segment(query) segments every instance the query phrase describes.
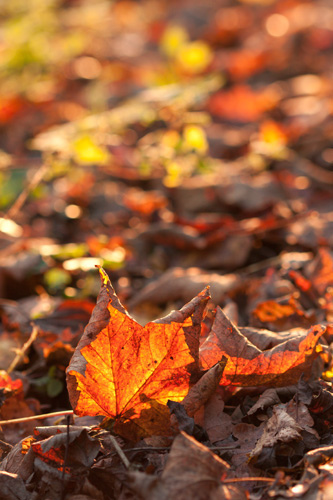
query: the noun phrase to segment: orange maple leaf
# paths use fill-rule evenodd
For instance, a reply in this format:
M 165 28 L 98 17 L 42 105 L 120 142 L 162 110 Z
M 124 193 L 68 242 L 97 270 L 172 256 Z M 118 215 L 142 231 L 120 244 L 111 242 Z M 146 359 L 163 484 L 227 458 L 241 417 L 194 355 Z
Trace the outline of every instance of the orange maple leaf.
M 320 325 L 312 326 L 308 331 L 284 342 L 279 344 L 268 350 L 262 351 L 251 343 L 228 318 L 221 309 L 217 308 L 216 316 L 210 333 L 200 348 L 200 359 L 203 369 L 208 369 L 221 360 L 222 356 L 226 356 L 228 360 L 219 385 L 250 386 L 266 385 L 275 387 L 296 384 L 302 373 L 307 378 L 311 374 L 313 362 L 317 355 L 316 345 L 320 337 L 325 331 L 327 327 Z
M 181 401 L 189 391 L 191 374 L 198 372 L 199 341 L 202 317 L 209 293 L 207 288 L 180 310 L 172 312 L 166 318 L 148 323 L 144 328 L 131 318 L 118 299 L 104 270 L 100 269 L 102 287 L 94 311 L 67 369 L 67 383 L 70 400 L 75 413 L 79 415 L 103 415 L 114 420 L 115 430 L 124 436 L 131 435 L 142 436 L 167 433 L 169 411 L 166 405 L 168 400 Z

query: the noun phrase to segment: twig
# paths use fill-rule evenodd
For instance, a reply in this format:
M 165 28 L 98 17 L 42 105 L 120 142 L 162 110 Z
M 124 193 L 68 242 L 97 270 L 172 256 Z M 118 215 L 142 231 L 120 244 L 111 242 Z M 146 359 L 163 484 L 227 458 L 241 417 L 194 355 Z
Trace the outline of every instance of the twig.
M 127 452 L 135 452 L 146 451 L 150 452 L 159 451 L 169 451 L 171 448 L 171 446 L 167 446 L 163 447 L 141 447 L 125 449 L 124 451 Z M 208 446 L 209 450 L 216 451 L 231 450 L 235 449 L 240 446 L 238 445 L 228 445 L 224 446 L 213 446 L 209 447 Z
M 30 181 L 25 187 L 8 211 L 4 216 L 4 218 L 9 219 L 13 219 L 18 213 L 21 209 L 28 197 L 31 191 L 40 183 L 49 167 L 46 163 L 40 165 L 32 177 Z
M 66 481 L 65 472 L 68 460 L 69 444 L 69 433 L 70 417 L 68 414 L 66 417 L 66 444 L 64 460 L 63 464 L 62 477 L 62 483 L 61 500 L 64 500 L 65 496 L 66 485 Z
M 37 415 L 26 417 L 8 420 L 4 420 L 0 421 L 0 425 L 15 424 L 34 420 L 45 419 L 51 417 L 61 416 L 66 415 L 74 415 L 74 414 L 73 410 L 65 410 L 67 411 L 52 412 L 52 413 Z
M 30 347 L 33 342 L 37 337 L 38 333 L 38 328 L 34 324 L 32 332 L 29 338 L 20 349 L 17 350 L 17 353 L 15 357 L 7 370 L 8 375 L 12 372 L 23 357 L 28 348 Z
M 254 477 L 251 477 L 247 478 L 233 478 L 225 479 L 221 482 L 226 483 L 231 483 L 244 482 L 253 481 L 251 482 L 258 481 L 268 482 L 272 483 L 276 481 L 276 479 L 270 478 Z
M 260 271 L 276 264 L 279 264 L 281 261 L 281 257 L 282 256 L 278 255 L 255 263 L 239 269 L 238 271 L 237 269 L 237 274 L 251 274 Z
M 128 469 L 130 468 L 130 463 L 119 444 L 114 436 L 110 434 L 110 438 L 113 445 L 115 449 L 122 461 L 127 470 Z

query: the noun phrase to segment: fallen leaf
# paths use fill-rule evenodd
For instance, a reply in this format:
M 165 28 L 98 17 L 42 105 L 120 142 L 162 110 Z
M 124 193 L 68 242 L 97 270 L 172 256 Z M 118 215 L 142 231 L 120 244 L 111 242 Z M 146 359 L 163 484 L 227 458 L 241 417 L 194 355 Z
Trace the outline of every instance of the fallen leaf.
M 17 474 L 7 473 L 9 472 L 0 471 L 0 484 L 1 498 L 4 500 L 30 500 L 31 496 L 26 489 L 23 481 Z
M 249 454 L 254 448 L 258 440 L 262 434 L 264 423 L 263 423 L 258 427 L 251 424 L 239 423 L 234 426 L 232 432 L 233 436 L 236 440 L 235 447 L 232 452 L 231 461 L 236 471 L 236 476 L 239 477 L 256 475 L 251 464 L 249 464 Z
M 324 248 L 319 248 L 317 257 L 313 261 L 308 264 L 306 271 L 308 278 L 309 276 L 310 281 L 315 289 L 320 295 L 324 295 L 324 294 L 328 287 L 333 287 L 333 260 L 332 253 L 328 249 Z
M 294 339 L 300 335 L 304 335 L 307 330 L 301 327 L 288 329 L 290 330 L 276 332 L 262 328 L 257 328 L 248 326 L 250 327 L 239 327 L 239 331 L 253 344 L 257 347 L 262 350 L 266 350 L 278 345 L 288 340 Z M 228 313 L 227 316 L 231 319 Z
M 281 197 L 281 188 L 273 175 L 269 172 L 265 172 L 255 176 L 243 175 L 235 177 L 233 176 L 227 179 L 216 187 L 219 199 L 228 205 L 240 207 L 244 210 L 249 212 L 266 209 L 266 208 L 276 204 Z
M 222 302 L 226 293 L 241 283 L 241 279 L 235 274 L 227 274 L 222 276 L 216 273 L 204 273 L 200 268 L 192 267 L 188 269 L 184 269 L 177 267 L 168 270 L 159 278 L 149 284 L 129 300 L 129 307 L 133 308 L 144 302 L 163 303 L 176 300 L 189 301 L 193 296 L 201 291 L 205 286 L 209 285 L 212 299 L 217 304 Z
M 171 422 L 173 429 L 177 432 L 183 431 L 192 436 L 194 432 L 195 426 L 194 418 L 190 417 L 187 413 L 184 406 L 180 403 L 169 400 L 167 404 L 170 410 L 170 416 Z
M 77 415 L 103 415 L 114 420 L 115 428 L 120 435 L 127 435 L 126 422 L 130 421 L 131 429 L 129 433 L 131 438 L 168 433 L 169 409 L 165 406 L 168 400 L 181 401 L 189 391 L 191 374 L 198 370 L 198 360 L 199 340 L 203 310 L 209 297 L 207 288 L 181 310 L 173 313 L 159 322 L 152 322 L 143 327 L 134 321 L 120 303 L 104 270 L 100 269 L 102 284 L 96 307 L 67 369 L 67 382 L 69 395 L 72 406 Z
M 226 316 L 221 309 L 217 308 L 216 316 L 210 333 L 200 348 L 200 359 L 203 369 L 209 368 L 226 356 L 228 361 L 223 373 L 220 384 L 225 386 L 229 385 L 242 386 L 253 386 L 264 385 L 277 387 L 292 384 L 297 382 L 302 373 L 306 376 L 310 376 L 313 362 L 317 355 L 316 350 L 316 344 L 326 328 L 321 325 L 312 326 L 306 333 L 282 343 L 266 351 L 262 351 L 253 345 Z
M 198 411 L 200 407 L 204 405 L 215 392 L 219 385 L 220 379 L 221 381 L 222 374 L 227 362 L 227 358 L 223 356 L 221 361 L 207 371 L 189 391 L 183 400 L 182 403 L 186 411 L 187 415 L 192 416 Z
M 302 326 L 303 327 L 308 327 L 313 323 L 314 315 L 311 315 L 303 311 L 293 296 L 292 296 L 286 300 L 269 300 L 259 303 L 256 308 L 252 311 L 252 315 L 255 326 L 267 326 L 267 327 L 275 330 L 279 330 Z
M 22 440 L 13 447 L 8 454 L 2 461 L 0 465 L 0 470 L 9 472 L 14 474 L 18 474 L 24 481 L 28 480 L 29 476 L 33 473 L 34 465 L 34 459 L 35 457 L 31 447 L 31 444 L 34 439 L 31 435 L 29 437 Z
M 253 240 L 251 236 L 247 235 L 239 235 L 235 234 L 228 236 L 222 241 L 216 243 L 198 254 L 194 260 L 194 264 L 203 267 L 212 269 L 220 267 L 227 270 L 233 269 L 244 266 L 253 247 Z
M 232 433 L 233 425 L 231 416 L 224 412 L 225 404 L 220 394 L 216 393 L 212 395 L 212 396 L 205 405 L 204 410 L 204 428 L 206 431 L 211 442 L 214 443 L 218 442 L 230 437 Z
M 250 409 L 247 413 L 249 415 L 255 414 L 258 410 L 265 410 L 270 407 L 281 403 L 279 397 L 275 388 L 271 388 L 266 390 L 262 393 L 257 401 Z
M 167 500 L 171 499 L 183 500 L 187 500 L 192 497 L 198 500 L 223 500 L 225 499 L 236 500 L 246 499 L 246 494 L 237 488 L 229 485 L 223 485 L 223 480 L 227 475 L 229 468 L 228 464 L 199 442 L 182 432 L 182 433 L 175 438 L 166 465 L 160 479 L 140 472 L 132 472 L 128 475 L 131 482 L 131 488 L 140 494 L 142 498 L 149 500 Z
M 278 443 L 288 443 L 292 441 L 301 439 L 301 435 L 302 427 L 297 423 L 295 419 L 288 414 L 284 406 L 285 405 L 278 405 L 274 407 L 272 416 L 266 423 L 262 434 L 255 447 L 250 454 L 250 458 L 259 457 L 264 447 L 265 448 L 273 448 L 274 445 Z
M 58 471 L 62 472 L 64 467 L 65 457 L 67 455 L 66 462 L 65 472 L 74 476 L 93 464 L 95 458 L 100 449 L 100 445 L 97 440 L 90 437 L 87 431 L 88 428 L 74 426 L 70 426 L 68 433 L 67 426 L 53 426 L 49 427 L 42 427 L 34 429 L 34 434 L 36 439 L 31 445 L 35 455 L 43 463 L 42 470 L 54 471 L 55 475 L 59 477 Z

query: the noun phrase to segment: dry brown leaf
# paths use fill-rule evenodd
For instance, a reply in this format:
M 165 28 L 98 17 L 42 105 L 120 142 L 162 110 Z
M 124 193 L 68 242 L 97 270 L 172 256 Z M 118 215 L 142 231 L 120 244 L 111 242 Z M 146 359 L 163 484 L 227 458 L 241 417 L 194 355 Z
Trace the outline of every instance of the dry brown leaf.
M 13 474 L 8 472 L 0 471 L 0 484 L 1 500 L 28 500 L 31 498 L 31 494 L 27 491 L 23 481 L 17 474 Z
M 278 405 L 274 407 L 272 416 L 266 423 L 262 434 L 251 453 L 250 454 L 250 458 L 258 457 L 264 448 L 271 448 L 278 443 L 288 443 L 292 441 L 301 439 L 301 435 L 302 427 L 297 423 L 295 419 L 288 414 L 284 406 L 285 405 Z
M 139 292 L 128 302 L 128 308 L 133 308 L 144 302 L 161 303 L 167 303 L 171 301 L 181 300 L 185 302 L 189 301 L 207 285 L 210 287 L 210 293 L 213 301 L 217 304 L 222 303 L 226 293 L 241 283 L 241 279 L 234 274 L 220 275 L 216 273 L 205 273 L 199 268 L 194 267 L 188 269 L 174 268 L 167 271 L 159 278 L 149 284 Z
M 246 500 L 246 494 L 235 487 L 223 485 L 223 480 L 227 475 L 229 468 L 228 464 L 214 454 L 206 447 L 198 442 L 193 438 L 184 433 L 180 433 L 175 439 L 163 472 L 161 478 L 153 477 L 140 472 L 133 472 L 129 474 L 131 482 L 131 487 L 146 500 L 168 500 L 172 499 L 183 500 L 187 500 L 192 497 L 198 500 Z
M 193 416 L 198 411 L 200 407 L 204 405 L 215 392 L 219 385 L 222 375 L 222 374 L 227 362 L 227 358 L 223 357 L 221 361 L 214 366 L 205 373 L 194 386 L 191 387 L 188 393 L 183 400 L 182 403 L 186 411 L 189 416 Z

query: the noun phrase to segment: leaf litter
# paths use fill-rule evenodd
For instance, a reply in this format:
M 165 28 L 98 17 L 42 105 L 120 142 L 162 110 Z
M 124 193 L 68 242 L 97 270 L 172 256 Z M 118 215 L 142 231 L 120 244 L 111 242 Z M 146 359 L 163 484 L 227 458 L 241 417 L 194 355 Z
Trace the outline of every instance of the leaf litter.
M 332 429 L 333 423 L 332 310 L 333 263 L 332 248 L 332 77 L 329 69 L 333 46 L 331 25 L 332 6 L 329 0 L 307 1 L 222 0 L 213 5 L 206 2 L 117 1 L 32 3 L 1 6 L 3 75 L 0 85 L 0 380 L 0 498 L 12 500 L 90 500 L 184 498 L 231 499 L 330 498 L 332 494 Z M 100 267 L 101 288 L 96 267 Z

